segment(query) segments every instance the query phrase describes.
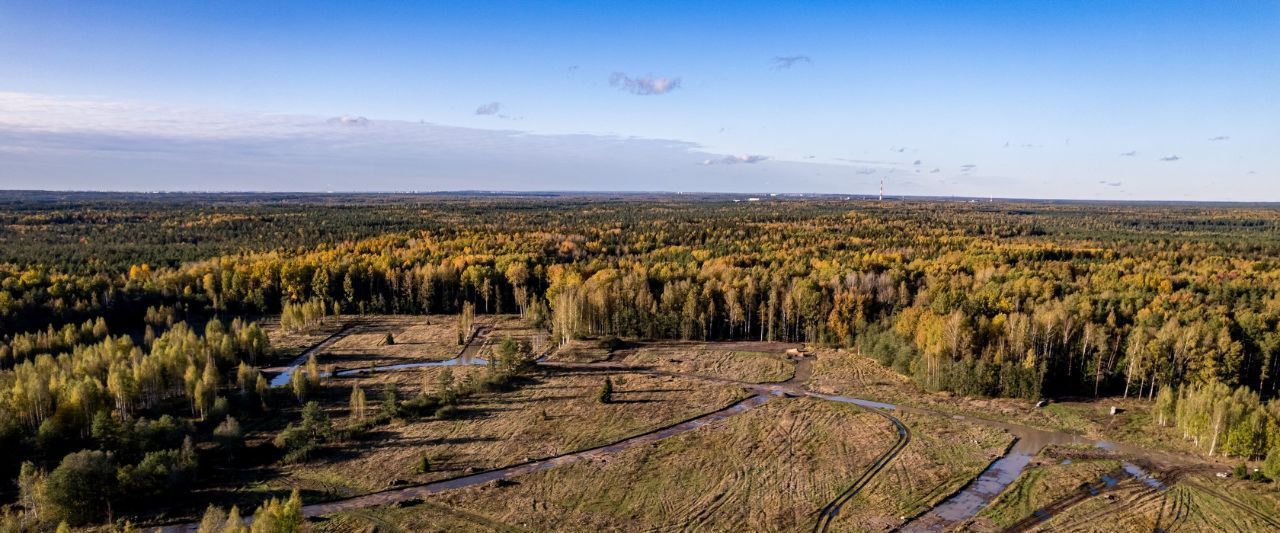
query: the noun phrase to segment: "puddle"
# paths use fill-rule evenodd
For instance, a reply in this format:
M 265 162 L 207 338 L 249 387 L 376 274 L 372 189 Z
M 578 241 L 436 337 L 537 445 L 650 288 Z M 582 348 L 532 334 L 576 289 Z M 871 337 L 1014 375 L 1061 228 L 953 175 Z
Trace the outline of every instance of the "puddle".
M 887 410 L 896 410 L 899 408 L 895 405 L 852 397 L 809 393 L 810 396 L 837 402 L 849 403 L 869 408 Z
M 1016 445 L 1009 453 L 994 462 L 968 486 L 904 527 L 901 531 L 936 531 L 945 529 L 949 525 L 971 518 L 984 508 L 1015 480 L 1030 462 L 1034 455 Z
M 487 364 L 487 360 L 473 357 L 469 358 L 463 358 L 459 357 L 442 361 L 408 363 L 368 367 L 355 369 L 347 369 L 321 374 L 325 377 L 340 376 L 350 376 L 378 372 L 385 372 L 424 367 L 434 367 L 468 365 L 483 365 Z
M 1133 478 L 1145 484 L 1149 487 L 1156 490 L 1163 490 L 1167 487 L 1151 474 L 1139 466 L 1127 462 L 1122 464 L 1122 469 Z
M 441 361 L 407 363 L 367 367 L 355 369 L 345 369 L 332 372 L 322 372 L 321 377 L 350 376 L 376 372 L 384 372 L 423 367 L 453 366 L 466 365 L 487 365 L 487 360 L 476 357 L 463 356 Z M 300 362 L 296 361 L 269 382 L 272 387 L 289 386 L 293 372 L 305 363 L 305 358 Z

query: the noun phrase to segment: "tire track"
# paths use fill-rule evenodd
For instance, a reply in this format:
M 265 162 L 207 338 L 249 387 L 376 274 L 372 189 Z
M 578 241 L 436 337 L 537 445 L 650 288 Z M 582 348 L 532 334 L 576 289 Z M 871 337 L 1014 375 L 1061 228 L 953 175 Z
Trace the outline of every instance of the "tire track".
M 863 409 L 883 417 L 892 423 L 898 429 L 898 439 L 888 450 L 879 456 L 873 464 L 852 484 L 819 511 L 813 531 L 819 533 L 827 531 L 831 523 L 838 514 L 842 506 L 858 494 L 891 462 L 898 456 L 911 440 L 911 432 L 899 419 L 881 410 L 858 405 Z M 823 398 L 832 401 L 839 401 L 828 398 Z
M 611 455 L 632 447 L 648 444 L 703 427 L 758 407 L 773 399 L 775 395 L 757 394 L 721 409 L 630 437 L 613 443 L 486 471 L 428 483 L 383 491 L 356 497 L 302 506 L 303 517 L 315 517 L 340 512 L 421 499 L 435 493 L 480 485 L 516 476 L 534 473 L 585 460 L 589 460 Z M 164 527 L 156 529 L 165 533 L 192 532 L 198 528 L 198 522 Z
M 1264 522 L 1280 532 L 1280 521 L 1275 518 L 1252 507 L 1238 501 L 1222 492 L 1191 480 L 1186 480 L 1182 482 L 1189 486 L 1216 498 Z

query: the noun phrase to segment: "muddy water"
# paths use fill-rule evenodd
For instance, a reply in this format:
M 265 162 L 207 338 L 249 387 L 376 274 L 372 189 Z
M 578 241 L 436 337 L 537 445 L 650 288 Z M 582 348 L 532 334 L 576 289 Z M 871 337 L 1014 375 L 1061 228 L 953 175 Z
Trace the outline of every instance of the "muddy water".
M 487 364 L 487 360 L 476 357 L 470 357 L 464 356 L 441 361 L 406 363 L 368 367 L 356 369 L 340 370 L 321 374 L 325 377 L 340 376 L 349 376 L 377 372 L 385 372 L 424 367 L 459 366 L 462 365 L 483 365 Z
M 487 361 L 476 356 L 483 344 L 482 339 L 489 329 L 487 326 L 478 326 L 468 343 L 456 357 L 441 361 L 422 362 L 377 366 L 355 369 L 341 370 L 334 372 L 321 373 L 323 377 L 356 375 L 368 372 L 383 372 L 422 367 L 468 365 L 487 365 Z M 344 329 L 307 350 L 294 359 L 275 376 L 269 382 L 271 387 L 280 387 L 289 385 L 294 372 L 305 363 L 312 354 L 318 354 L 355 329 L 354 327 Z
M 286 386 L 290 384 L 292 374 L 297 368 L 306 363 L 309 357 L 313 354 L 319 353 L 326 349 L 334 343 L 347 335 L 354 328 L 345 328 L 334 334 L 303 352 L 292 361 L 277 375 L 269 381 L 271 387 L 277 387 Z
M 974 517 L 1019 477 L 1035 455 L 1048 445 L 1082 445 L 1138 455 L 1151 455 L 1146 451 L 1135 447 L 1104 441 L 1100 441 L 1066 433 L 1041 430 L 1021 425 L 983 419 L 951 415 L 952 418 L 969 421 L 1006 430 L 1016 437 L 1016 441 L 1006 454 L 995 461 L 970 484 L 932 509 L 903 526 L 900 530 L 906 532 L 943 531 Z M 1159 485 L 1159 481 L 1136 465 L 1125 463 L 1125 471 L 1145 483 Z M 947 416 L 933 411 L 908 408 L 905 410 Z

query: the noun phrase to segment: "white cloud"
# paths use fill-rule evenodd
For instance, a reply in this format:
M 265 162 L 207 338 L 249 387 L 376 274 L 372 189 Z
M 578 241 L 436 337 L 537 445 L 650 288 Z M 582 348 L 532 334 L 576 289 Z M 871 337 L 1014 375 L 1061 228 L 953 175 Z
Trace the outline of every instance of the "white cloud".
M 606 190 L 858 192 L 852 170 L 842 166 L 779 161 L 757 166 L 766 156 L 716 154 L 693 142 L 586 134 L 547 135 L 515 130 L 466 128 L 414 121 L 381 120 L 352 116 L 336 118 L 222 111 L 140 103 L 0 93 L 0 145 L 4 158 L 0 173 L 0 189 L 185 190 L 273 190 L 277 191 L 502 189 L 507 190 Z M 708 159 L 717 163 L 701 171 L 689 168 Z
M 639 77 L 633 77 L 621 72 L 614 72 L 609 79 L 610 85 L 638 95 L 662 95 L 681 87 L 681 79 L 677 77 L 656 77 L 650 74 Z
M 479 106 L 475 111 L 475 115 L 492 115 L 497 114 L 501 109 L 503 105 L 499 102 L 491 102 Z
M 769 157 L 761 155 L 754 155 L 745 154 L 741 155 L 732 155 L 717 159 L 706 159 L 699 163 L 703 165 L 724 164 L 752 164 L 767 161 Z

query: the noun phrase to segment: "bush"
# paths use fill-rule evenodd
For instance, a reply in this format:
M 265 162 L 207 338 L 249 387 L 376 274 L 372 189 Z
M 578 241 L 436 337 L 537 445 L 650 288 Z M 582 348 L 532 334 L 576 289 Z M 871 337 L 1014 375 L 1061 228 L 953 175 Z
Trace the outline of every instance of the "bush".
M 600 341 L 599 346 L 601 348 L 611 352 L 625 347 L 626 343 L 617 336 L 608 336 Z
M 612 403 L 613 399 L 613 385 L 612 380 L 608 377 L 606 377 L 603 385 L 600 391 L 598 399 L 600 403 L 607 404 Z
M 103 517 L 108 509 L 111 501 L 118 491 L 116 467 L 112 454 L 94 450 L 86 450 L 66 455 L 57 467 L 47 477 L 44 488 L 44 500 L 49 507 L 48 511 L 52 518 L 66 521 L 70 524 L 81 525 Z
M 1274 447 L 1267 455 L 1262 467 L 1263 473 L 1269 478 L 1273 480 L 1280 480 L 1280 447 Z
M 437 396 L 424 394 L 406 401 L 401 404 L 399 409 L 404 416 L 418 417 L 433 416 L 444 405 L 444 401 Z
M 193 457 L 186 457 L 179 449 L 149 452 L 137 466 L 128 465 L 120 469 L 117 474 L 117 479 L 122 490 L 131 498 L 153 498 L 164 494 L 185 484 L 195 471 L 196 465 Z
M 457 419 L 462 417 L 462 411 L 457 406 L 451 405 L 447 405 L 438 409 L 435 414 L 438 419 Z

